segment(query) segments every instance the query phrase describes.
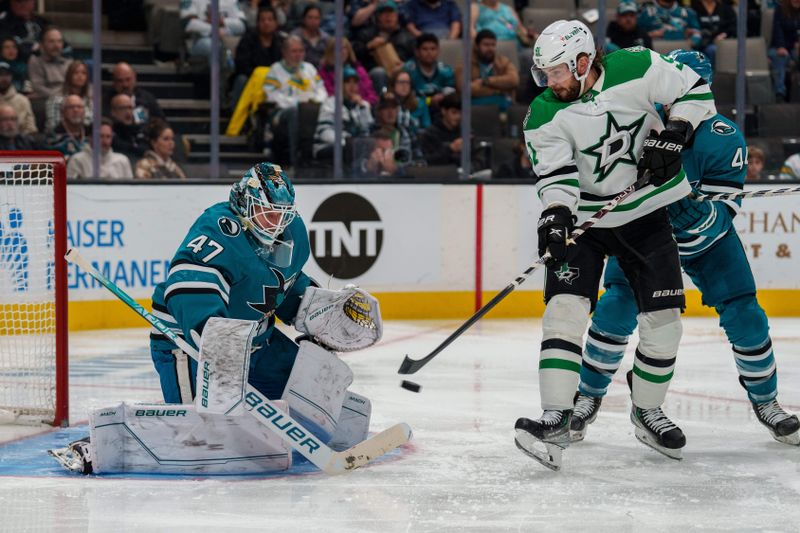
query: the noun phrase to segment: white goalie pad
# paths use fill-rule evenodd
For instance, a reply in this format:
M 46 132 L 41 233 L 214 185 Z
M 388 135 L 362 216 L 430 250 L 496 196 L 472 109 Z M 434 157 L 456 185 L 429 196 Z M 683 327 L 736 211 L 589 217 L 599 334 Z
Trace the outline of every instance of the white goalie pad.
M 245 414 L 243 400 L 248 378 L 252 340 L 258 325 L 255 321 L 240 320 L 212 317 L 205 324 L 200 343 L 200 354 L 196 379 L 196 391 L 195 402 L 198 412 L 222 414 L 233 416 Z
M 252 474 L 282 471 L 290 468 L 292 459 L 291 449 L 281 438 L 250 416 L 199 415 L 193 405 L 135 404 L 122 403 L 118 406 L 92 410 L 89 417 L 93 469 L 95 473 L 218 474 Z M 286 403 L 278 401 L 278 405 L 285 409 Z
M 363 441 L 368 437 L 371 414 L 371 401 L 366 397 L 350 391 L 346 391 L 346 395 L 342 407 L 340 416 L 337 423 L 336 429 L 329 444 L 331 448 L 338 451 L 348 449 Z
M 371 346 L 379 341 L 382 335 L 382 323 L 378 301 L 367 292 L 352 285 L 349 285 L 337 291 L 310 286 L 306 289 L 293 324 L 298 331 L 308 334 L 318 342 L 335 351 L 355 351 Z
M 290 409 L 290 415 L 322 441 L 327 443 L 335 431 L 347 390 L 353 379 L 353 374 L 349 367 L 334 354 L 310 341 L 301 341 L 293 367 L 283 394 L 282 399 L 287 401 Z

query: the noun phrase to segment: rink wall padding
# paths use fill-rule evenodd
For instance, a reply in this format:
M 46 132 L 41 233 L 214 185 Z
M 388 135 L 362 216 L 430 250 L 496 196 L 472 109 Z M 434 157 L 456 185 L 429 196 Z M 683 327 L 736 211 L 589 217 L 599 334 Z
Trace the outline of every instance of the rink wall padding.
M 309 230 L 312 253 L 305 270 L 322 285 L 336 288 L 352 282 L 378 295 L 386 319 L 465 319 L 524 270 L 536 257 L 536 225 L 541 207 L 534 186 L 484 183 L 432 184 L 353 184 L 297 185 L 297 206 Z M 71 184 L 68 188 L 68 245 L 75 246 L 107 276 L 139 301 L 147 305 L 155 285 L 166 278 L 169 262 L 190 225 L 207 206 L 228 199 L 228 184 L 186 184 Z M 794 196 L 747 199 L 735 223 L 755 273 L 761 303 L 772 316 L 800 316 L 800 204 Z M 70 264 L 69 269 L 70 329 L 87 329 L 138 326 L 142 323 L 110 294 Z M 542 315 L 542 272 L 536 273 L 492 312 L 491 317 L 531 317 Z M 712 315 L 714 311 L 703 307 L 687 278 L 688 315 Z M 44 240 L 31 237 L 28 244 L 32 248 Z

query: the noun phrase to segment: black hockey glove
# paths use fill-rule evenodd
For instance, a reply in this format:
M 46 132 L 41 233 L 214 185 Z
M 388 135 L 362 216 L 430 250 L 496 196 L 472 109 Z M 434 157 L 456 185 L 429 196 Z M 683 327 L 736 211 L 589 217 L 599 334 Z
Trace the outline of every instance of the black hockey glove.
M 681 153 L 686 140 L 685 134 L 679 131 L 671 129 L 666 129 L 659 133 L 652 129 L 644 142 L 642 153 L 637 166 L 640 175 L 646 171 L 650 172 L 649 184 L 660 186 L 679 173 L 681 166 Z
M 548 267 L 553 268 L 563 263 L 566 258 L 567 252 L 567 240 L 574 227 L 574 222 L 575 218 L 567 207 L 560 205 L 545 209 L 542 213 L 538 223 L 538 250 L 540 257 L 545 255 L 545 252 L 549 250 L 551 258 L 544 264 Z

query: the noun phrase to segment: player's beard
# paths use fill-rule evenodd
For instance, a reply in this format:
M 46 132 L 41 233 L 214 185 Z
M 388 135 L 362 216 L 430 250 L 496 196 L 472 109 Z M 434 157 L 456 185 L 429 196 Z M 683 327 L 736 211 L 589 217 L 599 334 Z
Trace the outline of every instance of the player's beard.
M 570 85 L 566 88 L 561 88 L 553 89 L 553 90 L 560 101 L 569 102 L 576 100 L 580 95 L 581 83 L 573 77 L 570 80 Z

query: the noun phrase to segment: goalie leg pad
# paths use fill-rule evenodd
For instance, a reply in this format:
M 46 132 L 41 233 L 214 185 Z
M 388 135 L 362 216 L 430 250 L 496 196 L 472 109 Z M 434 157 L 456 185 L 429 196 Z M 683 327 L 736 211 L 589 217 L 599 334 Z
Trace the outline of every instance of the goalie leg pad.
M 634 405 L 643 409 L 649 409 L 661 406 L 664 401 L 674 370 L 677 352 L 682 332 L 679 309 L 674 308 L 642 313 L 638 316 L 640 341 L 636 351 L 633 371 L 632 398 Z
M 310 341 L 301 341 L 297 355 L 282 398 L 288 402 L 291 416 L 313 433 L 317 438 L 327 443 L 335 432 L 337 421 L 340 415 L 347 388 L 352 383 L 353 375 L 349 367 L 334 354 Z
M 196 395 L 195 402 L 198 412 L 232 415 L 244 415 L 243 400 L 248 378 L 252 340 L 257 328 L 257 322 L 216 317 L 211 317 L 205 324 L 200 343 L 200 354 L 196 379 Z
M 371 401 L 366 397 L 350 391 L 347 391 L 342 407 L 341 413 L 337 423 L 336 429 L 330 441 L 330 447 L 337 451 L 345 450 L 361 442 L 367 438 L 368 434 L 371 415 Z
M 540 355 L 539 378 L 542 409 L 548 410 L 565 410 L 573 408 L 575 391 L 577 387 L 582 360 L 583 335 L 589 318 L 590 302 L 588 298 L 570 294 L 557 294 L 551 298 L 547 304 L 542 320 L 543 336 Z
M 93 470 L 97 473 L 217 474 L 246 474 L 265 473 L 286 470 L 291 466 L 292 451 L 282 439 L 249 416 L 199 415 L 193 405 L 156 405 L 123 403 L 118 406 L 92 410 L 89 415 Z M 285 409 L 285 402 L 275 402 Z
M 382 323 L 378 301 L 364 290 L 350 285 L 337 291 L 311 286 L 307 287 L 292 325 L 299 331 L 308 334 L 318 342 L 335 351 L 354 351 L 368 347 L 378 342 L 382 336 Z

